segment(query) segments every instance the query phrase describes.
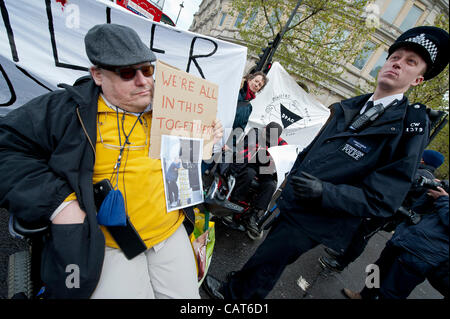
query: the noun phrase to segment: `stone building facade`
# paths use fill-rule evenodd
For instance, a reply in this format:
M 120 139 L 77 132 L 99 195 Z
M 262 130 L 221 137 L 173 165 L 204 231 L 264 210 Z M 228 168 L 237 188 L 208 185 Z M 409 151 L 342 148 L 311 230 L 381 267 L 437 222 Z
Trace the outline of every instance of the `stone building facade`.
M 316 97 L 325 105 L 356 95 L 358 87 L 363 89 L 367 87 L 367 83 L 374 80 L 379 69 L 387 57 L 387 50 L 399 35 L 409 28 L 420 25 L 432 25 L 437 15 L 449 11 L 449 0 L 376 0 L 370 5 L 371 9 L 379 18 L 379 25 L 368 41 L 367 46 L 373 48 L 363 51 L 354 62 L 346 66 L 348 70 L 339 78 L 335 84 L 321 87 Z M 237 27 L 241 23 L 246 23 L 238 13 L 232 13 L 231 0 L 203 0 L 198 11 L 194 16 L 190 31 L 245 45 L 239 41 Z M 246 69 L 247 73 L 255 64 L 257 57 L 248 56 Z M 309 88 L 314 84 L 305 83 Z M 296 74 L 291 74 L 294 78 Z

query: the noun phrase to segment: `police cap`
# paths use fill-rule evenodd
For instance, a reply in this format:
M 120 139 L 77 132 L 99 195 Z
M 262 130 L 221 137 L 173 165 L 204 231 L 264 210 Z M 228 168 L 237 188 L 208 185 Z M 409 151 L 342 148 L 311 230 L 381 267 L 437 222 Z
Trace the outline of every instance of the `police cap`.
M 440 28 L 432 26 L 420 26 L 408 30 L 401 35 L 399 37 L 390 47 L 388 52 L 389 56 L 398 49 L 406 47 L 412 49 L 422 57 L 427 64 L 427 69 L 424 75 L 424 80 L 428 80 L 439 74 L 446 67 L 449 62 L 449 34 L 444 30 Z

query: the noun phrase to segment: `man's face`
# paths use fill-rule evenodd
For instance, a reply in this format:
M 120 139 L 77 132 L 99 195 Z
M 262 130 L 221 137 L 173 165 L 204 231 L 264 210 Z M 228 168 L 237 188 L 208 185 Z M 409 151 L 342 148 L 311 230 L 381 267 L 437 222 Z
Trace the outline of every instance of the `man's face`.
M 378 86 L 393 93 L 403 93 L 407 91 L 410 86 L 416 86 L 424 81 L 423 74 L 426 67 L 426 63 L 422 58 L 422 57 L 413 51 L 405 48 L 400 48 L 391 54 L 380 70 L 378 76 Z
M 122 79 L 119 75 L 112 71 L 91 67 L 91 74 L 96 84 L 101 87 L 104 95 L 107 100 L 114 105 L 130 112 L 143 112 L 152 101 L 153 100 L 154 86 L 154 81 L 152 76 L 145 77 L 141 70 L 137 70 L 135 76 L 129 80 Z M 151 63 L 147 62 L 131 66 L 137 68 L 145 65 L 149 65 Z

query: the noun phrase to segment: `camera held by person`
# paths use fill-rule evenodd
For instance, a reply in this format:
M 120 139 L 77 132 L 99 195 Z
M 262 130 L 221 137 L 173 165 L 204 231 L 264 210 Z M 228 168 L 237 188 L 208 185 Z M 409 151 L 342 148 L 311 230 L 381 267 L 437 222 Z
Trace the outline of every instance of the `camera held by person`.
M 438 190 L 438 186 L 439 187 L 443 188 L 446 192 L 449 192 L 449 180 L 439 181 L 430 179 L 423 176 L 420 176 L 417 180 L 417 184 L 422 187 L 424 187 L 430 189 Z

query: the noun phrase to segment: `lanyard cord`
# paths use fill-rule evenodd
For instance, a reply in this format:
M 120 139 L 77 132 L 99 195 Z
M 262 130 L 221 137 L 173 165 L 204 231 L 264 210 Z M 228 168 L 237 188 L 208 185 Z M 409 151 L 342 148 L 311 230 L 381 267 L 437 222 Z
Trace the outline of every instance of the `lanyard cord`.
M 121 163 L 123 152 L 127 144 L 130 144 L 129 140 L 128 142 L 130 136 L 134 129 L 138 121 L 140 121 L 141 115 L 142 117 L 143 112 L 140 113 L 127 136 L 124 131 L 125 140 L 122 146 L 121 139 L 120 128 L 118 112 L 118 108 L 116 106 L 116 112 L 117 124 L 119 139 L 120 150 L 119 155 L 113 170 L 113 175 L 115 170 L 117 170 L 116 176 L 116 181 L 115 188 L 118 187 L 119 175 L 119 171 Z M 122 130 L 124 130 L 123 127 L 123 123 L 125 115 L 125 113 L 124 112 L 122 119 Z

